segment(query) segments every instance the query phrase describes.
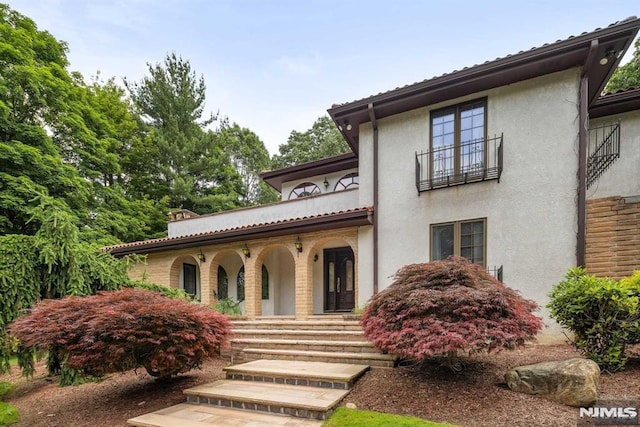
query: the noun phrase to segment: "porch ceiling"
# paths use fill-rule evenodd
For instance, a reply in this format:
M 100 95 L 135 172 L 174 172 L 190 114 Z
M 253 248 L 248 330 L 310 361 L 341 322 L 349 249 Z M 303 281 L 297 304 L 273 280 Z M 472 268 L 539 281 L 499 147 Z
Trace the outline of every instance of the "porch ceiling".
M 374 212 L 372 207 L 364 207 L 355 209 L 300 218 L 293 218 L 288 220 L 257 224 L 217 231 L 177 237 L 173 238 L 164 238 L 142 241 L 110 246 L 102 248 L 115 256 L 122 256 L 135 253 L 143 254 L 208 245 L 229 243 L 247 240 L 283 236 L 295 233 L 303 233 L 349 227 L 372 225 Z

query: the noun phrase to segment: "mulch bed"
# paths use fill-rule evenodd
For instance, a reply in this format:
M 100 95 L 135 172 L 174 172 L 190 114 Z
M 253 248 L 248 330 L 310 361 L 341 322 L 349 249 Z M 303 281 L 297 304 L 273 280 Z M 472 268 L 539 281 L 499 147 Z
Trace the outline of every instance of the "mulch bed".
M 522 349 L 487 355 L 477 355 L 464 361 L 464 370 L 456 373 L 440 366 L 436 362 L 419 367 L 409 366 L 392 369 L 373 369 L 360 379 L 342 404 L 354 403 L 358 408 L 407 415 L 466 426 L 576 426 L 577 409 L 547 401 L 541 398 L 512 392 L 504 384 L 504 372 L 513 367 L 526 364 L 577 357 L 576 353 L 567 345 L 529 345 Z M 21 378 L 16 368 L 10 375 L 0 376 L 0 381 L 12 381 L 18 385 L 7 401 L 18 408 L 22 417 L 16 426 L 89 427 L 126 426 L 127 419 L 165 407 L 184 402 L 183 389 L 225 377 L 222 369 L 226 364 L 220 360 L 213 360 L 206 363 L 203 368 L 170 380 L 158 381 L 142 371 L 111 375 L 100 383 L 89 383 L 74 387 L 58 388 L 56 379 L 45 377 L 41 364 L 36 378 L 29 380 Z M 625 371 L 614 374 L 602 373 L 599 388 L 599 397 L 640 399 L 640 359 L 636 358 L 629 362 Z

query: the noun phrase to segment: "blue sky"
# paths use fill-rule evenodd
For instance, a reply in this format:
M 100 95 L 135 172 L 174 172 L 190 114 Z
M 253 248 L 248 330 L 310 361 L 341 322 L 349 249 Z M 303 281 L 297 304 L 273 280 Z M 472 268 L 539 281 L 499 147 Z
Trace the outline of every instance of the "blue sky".
M 538 0 L 521 1 L 401 0 L 98 0 L 6 0 L 12 8 L 33 19 L 38 26 L 69 44 L 70 70 L 79 71 L 87 78 L 100 70 L 102 77 L 126 78 L 136 81 L 146 75 L 146 62 L 160 63 L 168 52 L 174 52 L 189 60 L 194 70 L 204 76 L 207 86 L 207 110 L 217 112 L 258 134 L 273 155 L 293 130 L 304 131 L 333 104 L 347 102 L 489 60 L 595 29 L 640 13 L 639 0 L 582 1 Z

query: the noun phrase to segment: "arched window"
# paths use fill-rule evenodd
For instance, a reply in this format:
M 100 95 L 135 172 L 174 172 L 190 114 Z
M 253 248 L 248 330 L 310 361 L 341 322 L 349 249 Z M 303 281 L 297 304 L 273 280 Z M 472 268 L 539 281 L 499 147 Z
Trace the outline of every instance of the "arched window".
M 357 187 L 359 184 L 359 178 L 358 173 L 354 172 L 346 175 L 339 180 L 335 186 L 334 191 L 339 191 L 344 190 L 350 188 Z
M 237 301 L 244 301 L 245 297 L 245 270 L 243 265 L 238 273 L 237 280 Z M 262 280 L 261 289 L 262 299 L 269 300 L 269 276 L 268 271 L 265 265 L 263 263 L 262 268 Z
M 290 194 L 289 199 L 293 199 L 298 198 L 310 196 L 314 194 L 318 194 L 321 192 L 318 186 L 311 182 L 306 182 L 301 184 L 300 184 L 294 188 Z
M 244 301 L 245 297 L 245 270 L 243 265 L 238 273 L 237 280 L 237 299 L 239 302 Z
M 221 300 L 222 299 L 228 299 L 228 276 L 226 270 L 222 266 L 218 266 L 218 274 L 217 299 Z

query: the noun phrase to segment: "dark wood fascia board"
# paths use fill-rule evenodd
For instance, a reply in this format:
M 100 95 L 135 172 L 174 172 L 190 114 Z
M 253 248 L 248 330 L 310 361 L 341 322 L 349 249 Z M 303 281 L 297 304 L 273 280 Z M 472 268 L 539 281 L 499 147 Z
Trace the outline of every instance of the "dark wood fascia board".
M 259 175 L 265 182 L 281 193 L 283 183 L 308 178 L 315 176 L 329 174 L 358 167 L 358 157 L 352 152 L 348 153 L 288 167 L 276 170 L 263 172 Z
M 604 95 L 598 98 L 591 107 L 589 111 L 589 118 L 596 118 L 619 114 L 640 109 L 640 88 L 635 88 L 624 91 Z
M 223 244 L 249 240 L 277 237 L 299 233 L 305 233 L 335 229 L 369 225 L 373 225 L 373 210 L 369 208 L 337 213 L 308 218 L 302 218 L 290 221 L 255 225 L 250 227 L 172 238 L 153 240 L 133 245 L 124 245 L 104 249 L 116 256 L 123 256 L 131 254 L 145 254 L 217 244 Z
M 640 20 L 634 17 L 605 28 L 527 51 L 488 62 L 366 98 L 330 108 L 328 112 L 336 124 L 348 121 L 352 126 L 352 131 L 342 131 L 352 149 L 357 153 L 359 125 L 368 122 L 368 105 L 373 103 L 377 119 L 485 90 L 576 67 L 584 66 L 589 54 L 592 40 L 599 40 L 597 56 L 602 57 L 606 51 L 612 48 L 619 52 L 626 51 L 635 37 L 640 26 Z M 599 64 L 590 72 L 589 100 L 594 102 L 622 57 L 618 56 L 603 66 Z

